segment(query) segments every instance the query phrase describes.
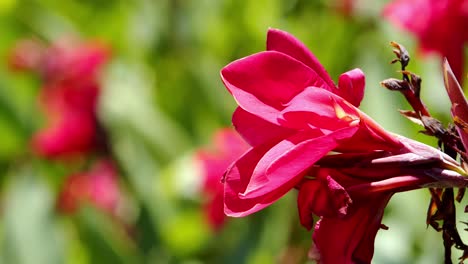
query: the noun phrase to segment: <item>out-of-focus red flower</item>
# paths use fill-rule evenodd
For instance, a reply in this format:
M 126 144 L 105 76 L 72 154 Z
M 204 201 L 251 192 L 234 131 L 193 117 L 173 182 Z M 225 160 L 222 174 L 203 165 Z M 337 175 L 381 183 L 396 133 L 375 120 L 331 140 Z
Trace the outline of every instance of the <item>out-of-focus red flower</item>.
M 219 230 L 225 222 L 224 206 L 223 199 L 223 185 L 221 182 L 222 177 L 227 168 L 249 148 L 248 144 L 242 139 L 238 133 L 231 129 L 224 128 L 216 132 L 214 136 L 214 149 L 203 149 L 196 152 L 196 159 L 201 162 L 202 166 L 204 179 L 203 182 L 203 191 L 206 198 L 205 210 L 208 222 L 213 229 L 214 230 Z
M 383 12 L 384 16 L 394 23 L 411 32 L 418 38 L 420 47 L 423 52 L 435 52 L 443 57 L 447 57 L 459 81 L 463 81 L 464 63 L 464 46 L 468 39 L 468 29 L 466 26 L 468 23 L 468 0 L 397 0 L 387 5 Z
M 352 14 L 354 10 L 355 6 L 355 0 L 336 0 L 335 2 L 336 10 L 341 14 L 346 17 L 350 17 Z
M 64 213 L 74 213 L 85 203 L 92 205 L 112 215 L 115 214 L 121 198 L 121 195 L 118 184 L 118 174 L 116 169 L 110 160 L 102 160 L 93 165 L 90 171 L 74 174 L 67 177 L 61 189 L 61 191 L 58 197 L 57 205 L 59 210 Z
M 96 146 L 97 142 L 97 126 L 96 107 L 98 92 L 98 86 L 94 83 L 87 86 L 77 87 L 54 87 L 45 87 L 41 90 L 40 101 L 42 109 L 47 117 L 47 126 L 36 133 L 33 137 L 32 144 L 33 148 L 39 155 L 50 158 L 74 155 L 88 152 Z
M 43 58 L 43 53 L 45 49 L 41 42 L 31 39 L 25 39 L 17 42 L 13 50 L 9 54 L 8 63 L 11 70 L 18 71 L 26 71 L 37 70 Z
M 63 38 L 47 46 L 38 41 L 29 39 L 23 40 L 18 42 L 9 55 L 9 64 L 13 70 L 29 71 L 33 71 L 39 74 L 46 84 L 71 81 L 71 83 L 84 82 L 95 80 L 100 67 L 106 62 L 110 55 L 110 48 L 98 41 L 81 42 L 72 38 Z
M 446 169 L 450 168 L 463 172 L 454 160 L 436 149 L 386 131 L 358 108 L 364 93 L 364 74 L 358 68 L 342 74 L 336 86 L 323 67 L 309 50 L 289 33 L 270 28 L 267 38 L 267 51 L 258 53 L 233 62 L 221 71 L 222 80 L 239 105 L 233 116 L 233 123 L 237 130 L 253 147 L 233 164 L 225 173 L 225 214 L 232 216 L 245 216 L 260 210 L 273 203 L 293 188 L 299 188 L 298 206 L 301 222 L 307 228 L 312 228 L 312 213 L 321 217 L 315 228 L 314 236 L 315 250 L 319 252 L 320 263 L 370 263 L 373 253 L 373 244 L 386 205 L 393 193 L 429 186 L 463 186 L 468 183 L 457 173 Z
M 30 40 L 20 42 L 12 52 L 10 56 L 10 64 L 14 69 L 35 71 L 39 74 L 43 82 L 43 86 L 40 93 L 40 103 L 47 120 L 48 125 L 34 136 L 32 142 L 33 148 L 39 155 L 50 158 L 69 156 L 85 153 L 95 148 L 98 143 L 96 110 L 98 97 L 100 92 L 97 76 L 100 68 L 107 61 L 109 54 L 109 49 L 103 45 L 97 42 L 80 43 L 69 40 L 59 41 L 46 48 L 40 43 Z

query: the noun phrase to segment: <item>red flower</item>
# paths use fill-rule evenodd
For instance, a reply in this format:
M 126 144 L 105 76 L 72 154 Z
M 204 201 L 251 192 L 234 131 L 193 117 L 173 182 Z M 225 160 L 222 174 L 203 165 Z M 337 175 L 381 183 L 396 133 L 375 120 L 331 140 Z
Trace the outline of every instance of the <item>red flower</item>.
M 221 181 L 222 176 L 228 166 L 243 154 L 249 147 L 244 140 L 240 137 L 238 133 L 230 129 L 220 129 L 214 136 L 214 150 L 199 150 L 196 154 L 196 159 L 202 162 L 204 178 L 203 185 L 203 191 L 207 200 L 205 206 L 205 210 L 209 224 L 215 230 L 219 230 L 225 222 L 224 206 L 223 199 L 223 185 Z
M 355 0 L 335 0 L 335 5 L 336 11 L 346 17 L 351 17 L 355 8 Z
M 468 30 L 466 26 L 468 22 L 468 0 L 397 0 L 387 6 L 384 11 L 384 16 L 394 23 L 415 34 L 419 41 L 420 48 L 424 52 L 435 52 L 443 57 L 447 57 L 454 70 L 455 74 L 460 82 L 464 79 L 463 75 L 464 69 L 464 45 L 468 38 Z
M 271 204 L 293 188 L 299 188 L 298 205 L 302 224 L 310 229 L 312 225 L 312 213 L 321 217 L 315 228 L 314 239 L 322 263 L 370 263 L 373 253 L 373 242 L 383 214 L 383 210 L 393 193 L 429 186 L 466 185 L 466 180 L 457 173 L 445 169 L 450 168 L 462 171 L 454 160 L 436 149 L 386 131 L 357 108 L 364 94 L 364 74 L 358 69 L 341 74 L 337 87 L 315 57 L 303 44 L 287 33 L 270 28 L 267 38 L 267 51 L 258 53 L 231 63 L 222 70 L 221 74 L 224 84 L 233 95 L 239 106 L 233 116 L 233 123 L 237 130 L 253 147 L 230 167 L 225 174 L 225 213 L 231 216 L 244 216 L 262 209 Z
M 97 41 L 92 41 L 84 43 L 74 39 L 65 38 L 51 44 L 47 48 L 43 43 L 33 40 L 25 40 L 19 41 L 11 52 L 9 58 L 9 64 L 13 70 L 26 71 L 34 71 L 38 73 L 47 84 L 59 82 L 69 82 L 73 83 L 94 81 L 101 65 L 106 62 L 110 54 L 108 47 Z
M 42 87 L 40 100 L 42 108 L 48 119 L 48 125 L 33 136 L 32 145 L 35 151 L 42 156 L 51 158 L 78 154 L 88 152 L 96 146 L 97 120 L 95 108 L 98 90 L 96 85 L 76 88 L 68 86 L 60 87 Z
M 90 171 L 71 175 L 67 177 L 65 182 L 62 187 L 61 191 L 58 198 L 58 208 L 61 212 L 68 213 L 73 213 L 80 208 L 81 204 L 88 203 L 112 215 L 115 214 L 120 201 L 121 196 L 117 180 L 118 174 L 112 162 L 108 160 L 103 160 L 93 165 Z
M 97 100 L 100 92 L 97 78 L 97 74 L 101 66 L 107 59 L 109 53 L 107 48 L 95 42 L 78 44 L 71 42 L 58 42 L 47 48 L 33 41 L 24 41 L 19 43 L 10 58 L 10 64 L 19 70 L 34 70 L 40 74 L 44 83 L 41 90 L 40 99 L 41 106 L 47 117 L 48 126 L 34 136 L 32 145 L 35 151 L 40 155 L 51 158 L 74 155 L 88 152 L 97 146 L 97 121 L 96 112 Z

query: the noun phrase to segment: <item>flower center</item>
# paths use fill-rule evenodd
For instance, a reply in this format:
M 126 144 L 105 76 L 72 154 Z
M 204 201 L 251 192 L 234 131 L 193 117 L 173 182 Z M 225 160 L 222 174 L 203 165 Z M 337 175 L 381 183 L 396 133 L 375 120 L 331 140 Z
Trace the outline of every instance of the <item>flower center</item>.
M 334 100 L 333 105 L 337 118 L 344 121 L 344 122 L 348 123 L 352 126 L 358 125 L 360 118 L 354 115 L 347 112 Z

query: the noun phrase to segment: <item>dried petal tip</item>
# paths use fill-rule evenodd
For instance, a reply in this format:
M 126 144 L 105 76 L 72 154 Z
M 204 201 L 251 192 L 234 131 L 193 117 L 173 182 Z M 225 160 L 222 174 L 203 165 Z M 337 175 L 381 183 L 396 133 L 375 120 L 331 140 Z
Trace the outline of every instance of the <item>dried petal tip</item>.
M 409 88 L 408 83 L 404 81 L 393 78 L 389 78 L 389 79 L 384 80 L 381 82 L 380 83 L 381 86 L 393 91 L 401 91 L 408 90 Z
M 391 61 L 392 64 L 397 62 L 398 60 L 401 64 L 403 69 L 409 64 L 410 58 L 409 54 L 405 47 L 402 45 L 397 43 L 397 42 L 392 41 L 391 40 L 390 45 L 395 48 L 393 51 L 397 57 L 397 58 Z
M 415 111 L 407 110 L 399 110 L 400 114 L 401 114 L 408 119 L 414 123 L 419 125 L 424 126 L 424 125 L 420 118 L 419 113 L 418 115 Z

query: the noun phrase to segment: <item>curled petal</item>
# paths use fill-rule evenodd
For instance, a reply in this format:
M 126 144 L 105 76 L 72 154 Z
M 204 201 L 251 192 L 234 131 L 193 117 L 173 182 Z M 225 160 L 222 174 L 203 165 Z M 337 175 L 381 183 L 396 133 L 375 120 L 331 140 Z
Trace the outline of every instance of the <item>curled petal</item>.
M 330 91 L 334 91 L 335 85 L 331 78 L 325 69 L 314 55 L 309 50 L 306 46 L 292 35 L 287 32 L 276 29 L 270 28 L 267 34 L 267 50 L 272 50 L 280 52 L 288 55 L 302 62 L 308 66 L 316 72 L 324 82 L 325 86 L 319 86 Z
M 262 144 L 270 141 L 274 139 L 285 138 L 294 133 L 294 130 L 282 127 L 269 122 L 246 111 L 238 106 L 233 115 L 232 120 L 234 126 L 236 130 L 250 145 L 254 146 Z
M 195 155 L 196 160 L 200 161 L 204 175 L 204 182 L 203 186 L 204 192 L 210 195 L 214 195 L 219 192 L 223 193 L 223 186 L 221 182 L 221 178 L 227 167 L 246 152 L 250 147 L 241 137 L 237 132 L 229 128 L 225 128 L 217 131 L 214 136 L 214 145 L 212 149 L 201 149 L 196 152 Z
M 335 130 L 340 128 L 358 123 L 359 119 L 359 111 L 348 103 L 342 98 L 326 90 L 315 87 L 307 87 L 304 91 L 294 98 L 286 108 L 281 113 L 281 121 L 283 126 L 295 129 L 319 128 L 331 130 Z
M 300 132 L 280 142 L 267 151 L 259 161 L 254 171 L 244 192 L 240 194 L 240 199 L 250 199 L 259 197 L 275 191 L 284 187 L 291 189 L 300 181 L 305 171 L 313 165 L 318 160 L 324 156 L 330 151 L 337 147 L 341 140 L 351 137 L 356 131 L 358 127 L 348 127 L 333 132 L 326 135 L 322 135 L 316 131 L 307 131 Z
M 280 197 L 264 197 L 257 199 L 247 200 L 249 199 L 239 200 L 239 193 L 244 192 L 257 163 L 267 151 L 271 148 L 273 143 L 269 143 L 254 147 L 251 149 L 229 167 L 225 174 L 224 181 L 224 211 L 227 216 L 240 217 L 245 216 L 260 210 L 266 207 L 277 200 Z M 284 193 L 288 191 L 289 190 L 285 190 Z
M 321 178 L 320 174 L 316 180 L 307 180 L 301 185 L 298 196 L 298 207 L 301 224 L 309 230 L 313 227 L 312 213 L 319 216 L 332 217 L 342 217 L 346 215 L 348 206 L 351 204 L 351 199 L 345 189 L 330 176 L 324 174 Z M 325 169 L 320 171 L 326 173 Z
M 343 138 L 349 137 L 355 132 L 356 128 L 350 127 L 335 132 L 325 136 L 317 137 L 316 132 L 310 131 L 305 131 L 275 144 L 275 142 L 254 147 L 233 164 L 227 171 L 225 177 L 225 213 L 230 216 L 240 217 L 248 215 L 264 208 L 276 201 L 295 186 L 301 179 L 304 175 L 307 169 L 317 160 L 327 153 L 337 145 L 339 140 Z
M 338 84 L 339 90 L 338 94 L 356 107 L 360 107 L 359 106 L 364 96 L 365 80 L 365 76 L 363 72 L 359 69 L 354 69 L 340 75 Z
M 261 117 L 272 123 L 277 124 L 277 120 L 278 114 L 292 98 L 304 90 L 305 87 L 312 86 L 324 87 L 324 82 L 317 73 L 299 61 L 285 54 L 274 51 L 268 51 L 255 54 L 233 62 L 222 69 L 221 74 L 222 79 L 227 89 L 231 92 L 241 108 L 251 113 Z

